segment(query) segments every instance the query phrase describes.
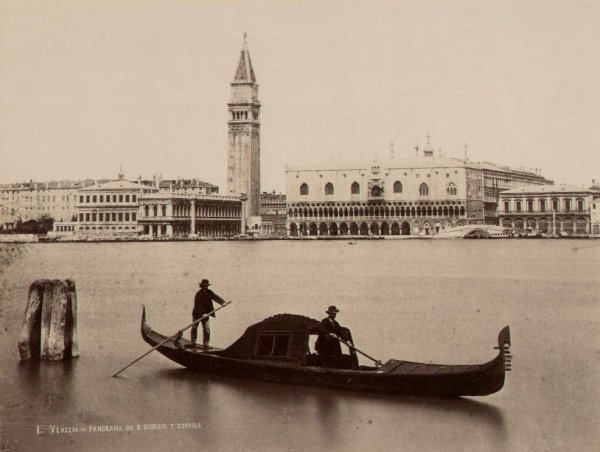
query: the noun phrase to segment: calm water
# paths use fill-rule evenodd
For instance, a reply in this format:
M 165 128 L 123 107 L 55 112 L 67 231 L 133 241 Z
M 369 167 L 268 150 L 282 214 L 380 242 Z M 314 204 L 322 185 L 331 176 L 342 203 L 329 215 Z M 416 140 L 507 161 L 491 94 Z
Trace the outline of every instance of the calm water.
M 484 451 L 599 450 L 600 363 L 599 294 L 600 241 L 551 240 L 445 241 L 360 241 L 355 247 L 336 241 L 234 242 L 88 244 L 32 244 L 7 252 L 16 257 L 0 269 L 0 420 L 1 450 L 198 450 L 323 450 Z M 149 323 L 160 332 L 173 333 L 189 322 L 197 280 L 209 277 L 216 292 L 235 303 L 221 311 L 213 325 L 212 344 L 223 347 L 237 339 L 246 326 L 278 312 L 298 313 L 321 319 L 330 303 L 340 307 L 339 322 L 351 328 L 357 346 L 382 360 L 390 358 L 448 363 L 483 362 L 493 357 L 497 332 L 507 324 L 511 325 L 514 365 L 503 390 L 489 397 L 446 400 L 384 396 L 210 377 L 186 371 L 154 352 L 115 379 L 110 375 L 149 349 L 138 333 L 142 302 L 147 306 Z M 76 280 L 78 297 L 78 326 L 80 358 L 64 363 L 20 362 L 16 347 L 29 284 L 39 277 Z M 83 429 L 92 426 L 133 426 L 134 431 L 51 433 L 51 426 Z M 167 424 L 168 430 L 136 430 L 150 424 Z

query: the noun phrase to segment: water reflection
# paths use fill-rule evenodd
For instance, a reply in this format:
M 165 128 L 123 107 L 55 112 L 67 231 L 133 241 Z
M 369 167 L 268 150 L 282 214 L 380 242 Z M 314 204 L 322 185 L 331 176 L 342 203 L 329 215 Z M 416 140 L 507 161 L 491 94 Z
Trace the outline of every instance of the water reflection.
M 30 400 L 37 404 L 38 412 L 45 413 L 63 412 L 66 409 L 71 406 L 72 398 L 73 375 L 76 365 L 76 360 L 69 360 L 54 362 L 38 360 L 25 360 L 18 363 L 18 380 L 17 384 L 19 392 L 24 395 L 24 400 Z
M 424 397 L 351 391 L 329 388 L 282 384 L 208 375 L 183 369 L 165 369 L 144 377 L 144 380 L 157 379 L 163 382 L 170 380 L 174 385 L 183 386 L 188 399 L 196 406 L 202 406 L 210 410 L 214 404 L 222 404 L 225 398 L 233 400 L 232 407 L 242 403 L 247 406 L 251 405 L 253 412 L 269 413 L 278 417 L 278 422 L 311 423 L 320 425 L 319 443 L 325 448 L 329 443 L 337 449 L 346 438 L 339 437 L 340 433 L 346 431 L 349 423 L 355 422 L 365 413 L 383 414 L 392 425 L 408 413 L 412 417 L 431 419 L 432 414 L 453 423 L 468 423 L 475 429 L 484 428 L 495 437 L 498 444 L 506 443 L 507 435 L 503 410 L 489 403 L 469 398 L 446 398 Z M 374 423 L 372 419 L 360 419 L 366 423 Z M 245 422 L 256 422 L 256 419 L 246 419 Z
M 2 414 L 2 428 L 13 435 L 29 435 L 35 431 L 40 418 L 47 419 L 56 414 L 70 410 L 73 404 L 73 373 L 75 366 L 75 360 L 51 362 L 36 360 L 19 361 L 14 368 L 15 376 L 10 393 L 3 395 Z

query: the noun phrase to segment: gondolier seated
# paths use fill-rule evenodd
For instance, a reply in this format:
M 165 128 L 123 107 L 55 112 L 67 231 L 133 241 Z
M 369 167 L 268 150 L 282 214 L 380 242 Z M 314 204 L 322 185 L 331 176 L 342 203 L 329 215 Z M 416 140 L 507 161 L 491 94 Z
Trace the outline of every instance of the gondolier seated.
M 352 345 L 353 345 L 351 334 L 349 329 L 342 327 L 335 319 L 340 310 L 335 306 L 329 306 L 326 312 L 329 316 L 322 320 L 317 328 L 318 337 L 315 344 L 315 348 L 318 354 L 321 358 L 322 365 L 326 367 L 347 368 L 353 368 L 359 366 L 355 352 L 351 348 L 351 356 L 342 354 L 340 339 Z M 352 358 L 349 362 L 347 358 Z
M 200 289 L 195 295 L 194 304 L 192 315 L 194 323 L 204 315 L 210 313 L 211 317 L 216 317 L 214 312 L 211 313 L 214 309 L 213 302 L 214 301 L 222 305 L 226 302 L 211 290 L 207 287 L 211 286 L 207 279 L 201 279 L 203 280 L 199 283 Z M 207 347 L 209 346 L 210 336 L 210 329 L 209 316 L 208 316 L 199 321 L 201 322 L 203 330 L 203 345 Z M 191 330 L 191 342 L 196 344 L 198 324 L 196 323 Z

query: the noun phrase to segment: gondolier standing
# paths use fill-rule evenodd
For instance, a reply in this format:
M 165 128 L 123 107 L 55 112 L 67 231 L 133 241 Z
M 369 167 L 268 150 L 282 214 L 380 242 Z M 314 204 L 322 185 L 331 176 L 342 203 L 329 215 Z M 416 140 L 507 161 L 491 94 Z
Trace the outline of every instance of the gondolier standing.
M 192 313 L 193 321 L 197 321 L 199 319 L 205 314 L 209 313 L 214 310 L 213 301 L 214 301 L 222 305 L 226 302 L 211 290 L 207 287 L 211 286 L 207 279 L 201 279 L 203 280 L 199 284 L 201 289 L 196 293 L 194 301 L 194 308 Z M 200 321 L 203 329 L 203 346 L 209 346 L 210 336 L 210 329 L 209 316 Z M 196 344 L 198 324 L 195 324 L 191 330 L 191 342 Z M 214 312 L 210 316 L 215 317 Z
M 330 306 L 327 310 L 328 317 L 322 320 L 317 328 L 318 332 L 318 337 L 315 346 L 317 352 L 322 358 L 325 366 L 328 367 L 333 366 L 335 361 L 342 353 L 339 340 L 336 338 L 342 336 L 342 328 L 335 319 L 338 312 L 340 311 L 334 306 Z

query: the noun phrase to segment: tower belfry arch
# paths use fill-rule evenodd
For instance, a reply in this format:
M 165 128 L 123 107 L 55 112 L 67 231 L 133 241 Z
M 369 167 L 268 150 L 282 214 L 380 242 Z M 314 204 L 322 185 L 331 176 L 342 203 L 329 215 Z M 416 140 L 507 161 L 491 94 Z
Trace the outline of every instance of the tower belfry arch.
M 227 187 L 228 195 L 239 196 L 243 194 L 247 197 L 244 207 L 244 216 L 246 220 L 246 227 L 253 229 L 260 226 L 260 207 L 259 203 L 260 187 L 260 109 L 261 105 L 258 99 L 258 86 L 249 53 L 246 38 L 245 32 L 240 56 L 234 78 L 230 85 L 231 89 L 230 101 L 228 105 L 229 116 L 228 123 L 228 154 Z

